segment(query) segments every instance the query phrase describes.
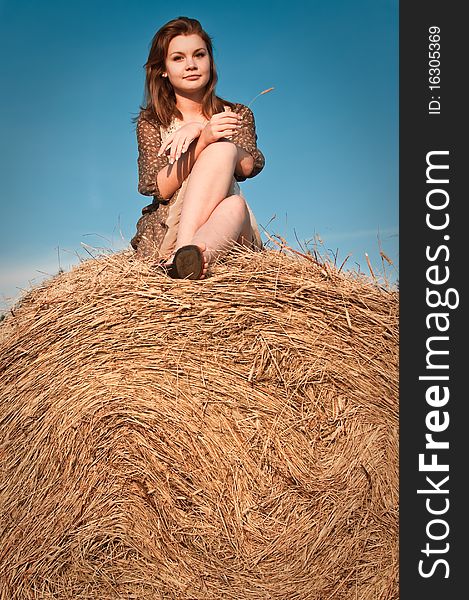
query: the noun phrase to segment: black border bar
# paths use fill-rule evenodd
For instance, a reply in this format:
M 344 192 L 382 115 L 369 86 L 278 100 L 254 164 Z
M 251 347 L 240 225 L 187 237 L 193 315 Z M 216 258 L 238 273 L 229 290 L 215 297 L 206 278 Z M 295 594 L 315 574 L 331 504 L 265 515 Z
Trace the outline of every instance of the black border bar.
M 465 314 L 469 245 L 469 224 L 465 220 L 464 204 L 469 203 L 469 196 L 465 189 L 469 139 L 467 133 L 467 102 L 463 89 L 467 87 L 469 27 L 462 14 L 464 3 L 453 1 L 409 1 L 400 3 L 400 293 L 401 310 L 400 331 L 400 599 L 448 600 L 467 595 L 466 586 L 467 524 L 466 509 L 469 497 L 465 482 L 469 472 L 469 433 L 467 411 L 469 396 L 464 374 L 469 372 L 469 359 L 466 367 L 466 339 L 469 335 L 468 319 Z

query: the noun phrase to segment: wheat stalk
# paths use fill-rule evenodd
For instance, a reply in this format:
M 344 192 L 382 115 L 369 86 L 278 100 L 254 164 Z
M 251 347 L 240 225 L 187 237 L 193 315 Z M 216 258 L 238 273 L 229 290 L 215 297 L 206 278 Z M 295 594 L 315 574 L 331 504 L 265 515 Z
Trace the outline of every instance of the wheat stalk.
M 267 89 L 262 91 L 255 96 L 249 103 L 247 106 L 248 106 L 248 109 L 254 101 L 260 96 L 268 93 L 275 89 L 274 87 L 271 87 Z

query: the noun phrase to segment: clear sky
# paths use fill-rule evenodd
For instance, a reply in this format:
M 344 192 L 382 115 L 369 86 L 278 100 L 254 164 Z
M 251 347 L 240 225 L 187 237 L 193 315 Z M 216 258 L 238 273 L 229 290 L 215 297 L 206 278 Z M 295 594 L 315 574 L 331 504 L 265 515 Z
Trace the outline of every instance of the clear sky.
M 119 249 L 129 244 L 146 198 L 137 192 L 137 150 L 133 119 L 143 99 L 144 69 L 151 39 L 158 28 L 170 19 L 182 15 L 197 18 L 212 37 L 219 76 L 217 93 L 229 100 L 247 104 L 261 91 L 272 86 L 275 90 L 256 99 L 251 107 L 255 115 L 259 146 L 266 157 L 266 167 L 257 177 L 240 184 L 259 222 L 272 235 L 282 235 L 295 248 L 306 241 L 322 240 L 321 251 L 337 252 L 339 264 L 351 252 L 347 267 L 369 272 L 364 258 L 367 252 L 376 271 L 381 270 L 380 247 L 394 263 L 387 275 L 397 280 L 398 249 L 398 0 L 240 0 L 235 3 L 213 1 L 161 2 L 153 0 L 0 0 L 0 72 L 2 87 L 0 98 L 1 219 L 0 234 L 0 308 L 32 284 L 88 256 L 83 246 Z

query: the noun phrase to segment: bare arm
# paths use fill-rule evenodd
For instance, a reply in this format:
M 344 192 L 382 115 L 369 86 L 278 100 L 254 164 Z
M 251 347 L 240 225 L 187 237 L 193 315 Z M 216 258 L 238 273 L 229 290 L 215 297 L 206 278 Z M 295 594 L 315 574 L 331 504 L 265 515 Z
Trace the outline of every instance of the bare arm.
M 242 127 L 242 118 L 232 111 L 227 111 L 215 114 L 205 125 L 200 125 L 200 131 L 194 134 L 194 123 L 188 124 L 179 129 L 174 135 L 175 140 L 169 147 L 170 159 L 169 164 L 157 174 L 157 184 L 163 198 L 170 198 L 180 186 L 190 173 L 201 152 L 209 145 L 222 140 L 229 141 L 236 131 Z M 241 173 L 252 170 L 250 163 L 251 159 L 248 153 L 238 147 L 238 163 L 236 168 L 239 168 Z M 161 149 L 166 150 L 165 143 Z M 192 139 L 195 135 L 199 135 L 196 139 Z M 187 151 L 183 151 L 187 146 Z M 176 162 L 172 161 L 176 158 Z
M 242 107 L 238 114 L 230 111 L 214 115 L 210 122 L 206 124 L 198 138 L 192 141 L 187 149 L 175 163 L 171 164 L 167 153 L 159 153 L 162 143 L 159 124 L 144 118 L 140 118 L 137 124 L 137 137 L 139 152 L 138 160 L 139 174 L 138 191 L 142 194 L 155 197 L 162 200 L 170 198 L 179 188 L 190 173 L 200 153 L 210 144 L 220 140 L 231 141 L 238 147 L 238 158 L 234 173 L 235 177 L 240 181 L 253 176 L 262 169 L 264 162 L 263 154 L 257 149 L 254 123 L 252 113 L 247 107 Z
M 199 155 L 207 146 L 200 137 L 191 144 L 187 152 L 185 152 L 177 162 L 162 169 L 157 176 L 158 186 L 163 198 L 170 198 L 182 184 L 190 173 Z M 254 159 L 251 154 L 237 145 L 238 158 L 235 170 L 235 175 L 244 179 L 250 176 L 254 168 Z
M 159 152 L 163 145 L 162 141 L 159 122 L 141 116 L 138 121 L 136 130 L 138 146 L 138 169 L 139 175 L 138 190 L 141 194 L 154 197 L 160 200 L 164 200 L 170 198 L 180 186 L 191 170 L 198 156 L 205 146 L 203 140 L 198 139 L 193 141 L 188 150 L 179 161 L 171 165 L 169 154 Z
M 199 155 L 207 145 L 200 136 L 190 144 L 188 149 L 185 153 L 181 155 L 180 159 L 160 170 L 157 175 L 157 181 L 158 187 L 163 198 L 170 198 L 181 186 L 183 182 L 189 175 Z

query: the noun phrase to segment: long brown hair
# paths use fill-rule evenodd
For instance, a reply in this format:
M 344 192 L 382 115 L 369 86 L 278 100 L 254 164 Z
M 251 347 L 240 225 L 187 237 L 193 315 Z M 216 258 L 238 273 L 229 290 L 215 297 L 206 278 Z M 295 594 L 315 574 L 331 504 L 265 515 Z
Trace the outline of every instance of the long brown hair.
M 224 104 L 233 108 L 233 104 L 215 95 L 215 87 L 218 79 L 213 56 L 213 50 L 210 36 L 204 31 L 199 21 L 188 17 L 181 16 L 168 22 L 158 30 L 152 40 L 149 56 L 144 66 L 146 71 L 145 92 L 145 105 L 140 108 L 145 117 L 153 118 L 157 117 L 164 127 L 169 127 L 172 117 L 183 118 L 183 116 L 176 106 L 176 100 L 173 88 L 167 77 L 162 77 L 162 73 L 166 71 L 165 62 L 169 45 L 172 39 L 179 35 L 188 35 L 197 34 L 202 38 L 206 45 L 210 60 L 210 77 L 202 101 L 202 113 L 208 120 L 215 114 L 224 110 Z

